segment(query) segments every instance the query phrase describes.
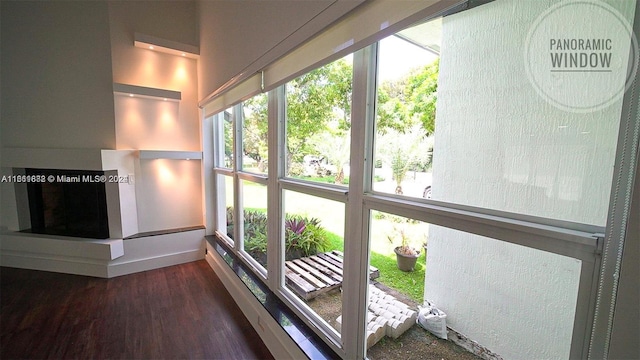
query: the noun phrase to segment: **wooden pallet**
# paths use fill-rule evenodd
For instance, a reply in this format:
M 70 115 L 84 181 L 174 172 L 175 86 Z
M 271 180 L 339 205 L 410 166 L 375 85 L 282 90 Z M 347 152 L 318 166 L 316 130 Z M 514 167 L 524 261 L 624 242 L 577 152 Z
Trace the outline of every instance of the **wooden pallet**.
M 306 300 L 312 299 L 321 294 L 337 289 L 341 286 L 343 278 L 343 253 L 335 250 L 330 252 L 322 253 L 307 257 L 291 260 L 285 262 L 285 276 L 287 285 L 297 293 L 301 297 Z M 373 279 L 379 277 L 379 270 L 371 265 L 370 270 L 370 278 Z

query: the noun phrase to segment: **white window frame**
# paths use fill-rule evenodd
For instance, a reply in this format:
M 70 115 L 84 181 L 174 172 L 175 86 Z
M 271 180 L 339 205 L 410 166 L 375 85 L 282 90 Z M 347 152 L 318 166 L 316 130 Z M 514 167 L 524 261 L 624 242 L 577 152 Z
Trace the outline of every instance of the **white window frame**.
M 283 85 L 270 89 L 268 101 L 268 150 L 269 156 L 268 177 L 238 171 L 242 157 L 234 155 L 234 168 L 230 170 L 217 167 L 214 161 L 212 189 L 219 195 L 218 175 L 232 176 L 234 180 L 234 196 L 236 219 L 241 220 L 240 207 L 242 196 L 239 181 L 245 180 L 267 185 L 268 247 L 268 274 L 258 271 L 270 288 L 283 300 L 339 354 L 345 358 L 363 358 L 366 353 L 366 315 L 369 251 L 370 211 L 381 211 L 522 246 L 575 258 L 581 261 L 580 276 L 570 352 L 570 358 L 598 358 L 606 356 L 611 328 L 611 320 L 615 304 L 616 280 L 612 280 L 618 272 L 620 261 L 619 250 L 624 246 L 626 213 L 632 185 L 640 125 L 637 119 L 637 93 L 631 90 L 625 95 L 613 184 L 630 185 L 619 187 L 612 186 L 609 215 L 606 228 L 488 209 L 465 206 L 427 199 L 414 199 L 372 191 L 373 157 L 377 47 L 376 43 L 354 52 L 354 69 L 351 123 L 351 170 L 349 188 L 340 188 L 319 184 L 312 184 L 285 177 L 286 139 L 285 122 L 285 94 Z M 343 321 L 342 335 L 337 337 L 334 330 L 311 316 L 309 308 L 286 288 L 284 278 L 284 218 L 283 195 L 285 189 L 345 203 L 346 212 L 344 252 Z M 224 217 L 217 211 L 224 197 L 216 196 L 213 226 L 218 230 Z M 234 249 L 242 255 L 241 226 L 235 226 Z M 213 149 L 220 149 L 220 136 L 214 136 Z M 605 313 L 608 318 L 598 318 L 597 311 Z M 213 120 L 214 134 L 220 131 Z M 217 231 L 218 236 L 226 239 L 226 234 Z M 234 140 L 235 152 L 238 142 Z

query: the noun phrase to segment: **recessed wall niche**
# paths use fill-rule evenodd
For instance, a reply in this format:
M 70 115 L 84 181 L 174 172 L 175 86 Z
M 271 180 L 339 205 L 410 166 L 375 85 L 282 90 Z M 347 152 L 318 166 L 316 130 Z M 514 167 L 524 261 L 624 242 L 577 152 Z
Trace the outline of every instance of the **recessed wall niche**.
M 115 105 L 116 127 L 116 145 L 118 149 L 148 149 L 181 150 L 189 147 L 183 133 L 183 128 L 179 121 L 179 103 L 161 98 L 153 98 L 134 95 L 116 94 L 114 99 Z

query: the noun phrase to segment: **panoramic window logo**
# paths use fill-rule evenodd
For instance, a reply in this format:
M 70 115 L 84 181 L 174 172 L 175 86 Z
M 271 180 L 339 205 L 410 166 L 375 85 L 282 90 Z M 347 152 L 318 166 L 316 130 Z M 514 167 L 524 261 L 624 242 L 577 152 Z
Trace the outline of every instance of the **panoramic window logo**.
M 596 111 L 607 107 L 621 98 L 633 79 L 638 68 L 638 45 L 631 26 L 621 13 L 609 5 L 600 1 L 588 0 L 572 0 L 559 3 L 549 8 L 537 18 L 531 27 L 526 40 L 524 52 L 527 76 L 540 96 L 556 107 L 566 111 L 586 113 Z

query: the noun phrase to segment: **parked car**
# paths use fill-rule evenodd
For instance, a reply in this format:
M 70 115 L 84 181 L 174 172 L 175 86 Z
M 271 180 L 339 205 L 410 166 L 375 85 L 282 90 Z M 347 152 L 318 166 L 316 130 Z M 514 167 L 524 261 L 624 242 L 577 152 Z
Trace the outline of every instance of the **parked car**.
M 337 171 L 336 166 L 329 164 L 327 158 L 323 156 L 309 155 L 305 155 L 303 161 L 306 176 L 328 176 L 336 173 Z
M 423 192 L 423 198 L 427 199 L 431 199 L 432 194 L 431 193 L 431 186 L 429 185 L 427 186 L 426 186 Z

